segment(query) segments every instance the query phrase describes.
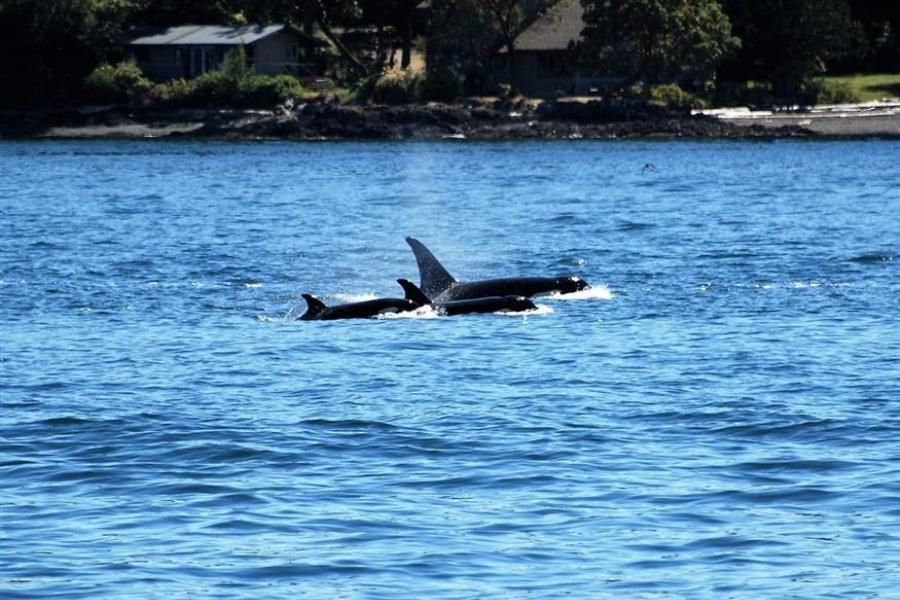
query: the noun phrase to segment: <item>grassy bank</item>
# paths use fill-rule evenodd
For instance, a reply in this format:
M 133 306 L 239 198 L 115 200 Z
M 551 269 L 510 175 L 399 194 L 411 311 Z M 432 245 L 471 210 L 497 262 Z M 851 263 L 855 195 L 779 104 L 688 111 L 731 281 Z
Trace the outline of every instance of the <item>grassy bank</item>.
M 825 85 L 846 87 L 857 97 L 859 102 L 868 102 L 881 100 L 887 98 L 900 99 L 900 73 L 895 74 L 862 74 L 842 76 L 824 77 Z

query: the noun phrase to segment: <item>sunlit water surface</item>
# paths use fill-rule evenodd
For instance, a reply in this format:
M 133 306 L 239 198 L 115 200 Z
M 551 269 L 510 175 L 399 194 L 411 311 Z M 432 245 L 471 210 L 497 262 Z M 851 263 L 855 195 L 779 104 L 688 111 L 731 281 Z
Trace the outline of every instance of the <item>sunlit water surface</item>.
M 254 143 L 119 141 L 0 142 L 0 444 L 0 594 L 5 598 L 431 598 L 897 598 L 900 578 L 900 150 L 896 140 L 824 142 Z M 419 279 L 405 235 L 420 237 L 459 279 L 573 273 L 595 284 L 589 294 L 541 298 L 535 314 L 440 317 L 430 314 L 367 321 L 301 322 L 303 291 L 333 303 L 400 294 L 395 278 Z

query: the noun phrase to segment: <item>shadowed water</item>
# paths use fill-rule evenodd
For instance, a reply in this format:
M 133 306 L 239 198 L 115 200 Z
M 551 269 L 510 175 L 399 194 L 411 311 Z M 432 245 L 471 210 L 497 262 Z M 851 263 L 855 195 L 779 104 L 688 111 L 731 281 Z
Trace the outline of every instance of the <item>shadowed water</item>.
M 5 598 L 810 598 L 893 598 L 900 587 L 900 177 L 896 141 L 797 142 L 278 143 L 43 141 L 0 142 L 0 594 Z M 405 236 L 419 237 L 458 279 L 573 273 L 595 284 L 590 292 L 539 298 L 535 314 L 444 317 L 428 314 L 364 321 L 298 322 L 304 291 L 335 303 L 401 294 L 395 278 L 419 279 Z

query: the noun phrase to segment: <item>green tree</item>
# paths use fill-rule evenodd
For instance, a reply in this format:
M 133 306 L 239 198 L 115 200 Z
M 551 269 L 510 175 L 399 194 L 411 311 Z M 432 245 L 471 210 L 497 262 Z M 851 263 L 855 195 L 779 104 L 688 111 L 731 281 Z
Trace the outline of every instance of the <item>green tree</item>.
M 490 67 L 493 51 L 496 47 L 496 36 L 489 24 L 489 17 L 480 3 L 476 0 L 432 0 L 430 7 L 430 24 L 427 40 L 427 66 L 429 79 L 463 77 L 469 90 L 477 88 L 483 83 L 484 75 Z
M 900 70 L 900 2 L 873 2 L 869 0 L 848 0 L 852 18 L 860 23 L 864 30 L 867 40 L 865 56 L 858 58 L 845 56 L 841 66 L 848 72 L 856 71 L 887 72 Z
M 716 67 L 725 56 L 739 46 L 740 42 L 732 33 L 730 21 L 716 0 L 697 0 L 690 2 L 679 0 L 581 0 L 585 10 L 583 37 L 577 48 L 582 65 L 596 72 L 623 76 L 622 87 L 627 87 L 638 81 L 650 84 L 677 82 L 691 86 L 703 83 L 714 76 Z
M 480 0 L 485 13 L 490 17 L 493 28 L 497 33 L 507 54 L 510 87 L 515 91 L 517 87 L 517 75 L 515 45 L 516 39 L 526 25 L 526 14 L 520 0 Z
M 69 103 L 78 99 L 84 79 L 100 61 L 120 58 L 120 37 L 131 6 L 128 0 L 3 0 L 0 4 L 0 22 L 5 30 L 0 40 L 0 106 L 30 107 Z
M 861 25 L 851 17 L 847 0 L 723 0 L 723 4 L 735 25 L 736 32 L 745 43 L 733 62 L 725 67 L 725 75 L 732 79 L 751 79 L 768 82 L 776 99 L 783 101 L 804 100 L 812 79 L 826 71 L 831 62 L 858 52 L 864 53 L 866 45 Z

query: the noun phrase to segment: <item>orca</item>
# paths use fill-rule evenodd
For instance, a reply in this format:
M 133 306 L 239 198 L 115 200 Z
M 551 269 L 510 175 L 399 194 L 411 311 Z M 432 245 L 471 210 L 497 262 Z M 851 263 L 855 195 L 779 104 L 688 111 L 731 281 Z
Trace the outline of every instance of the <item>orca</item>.
M 383 298 L 331 306 L 326 306 L 321 300 L 310 294 L 301 294 L 308 304 L 308 310 L 297 320 L 327 320 L 373 318 L 380 315 L 413 311 L 421 307 L 422 303 L 417 302 L 408 295 L 404 298 Z
M 522 296 L 527 298 L 536 295 L 556 292 L 569 293 L 591 288 L 586 281 L 576 276 L 550 277 L 514 277 L 462 282 L 457 281 L 422 243 L 411 236 L 405 239 L 412 249 L 416 259 L 420 275 L 420 287 L 427 297 L 438 304 L 451 301 L 490 297 Z
M 423 305 L 431 305 L 438 313 L 449 316 L 476 313 L 491 313 L 501 311 L 519 312 L 537 309 L 536 305 L 527 297 L 511 295 L 503 296 L 494 296 L 438 302 L 431 302 L 420 288 L 410 281 L 405 279 L 397 279 L 405 292 L 406 296 L 414 301 Z

